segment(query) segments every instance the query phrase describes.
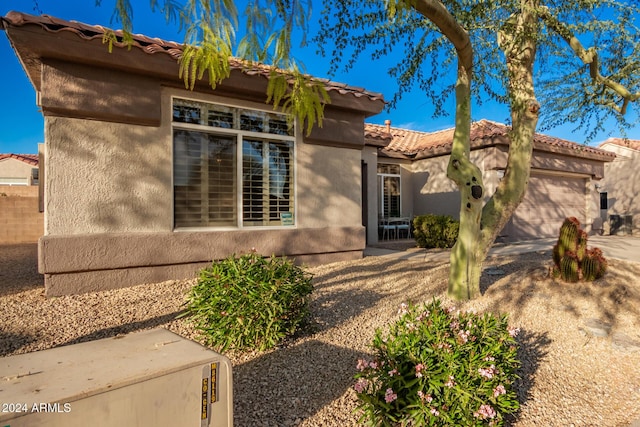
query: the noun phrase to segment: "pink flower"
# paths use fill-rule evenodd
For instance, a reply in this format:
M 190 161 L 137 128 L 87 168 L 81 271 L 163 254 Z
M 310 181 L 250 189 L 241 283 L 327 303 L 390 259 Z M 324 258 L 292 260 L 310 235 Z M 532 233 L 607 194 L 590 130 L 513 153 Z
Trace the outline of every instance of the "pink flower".
M 450 388 L 454 386 L 456 384 L 455 381 L 454 377 L 450 375 L 449 378 L 449 380 L 445 383 L 445 387 L 446 386 Z
M 433 399 L 431 395 L 425 395 L 422 391 L 418 391 L 417 393 L 419 398 L 424 402 L 431 402 Z
M 385 393 L 385 401 L 388 403 L 392 402 L 397 399 L 397 394 L 395 394 L 392 389 L 393 388 L 388 388 Z
M 470 331 L 466 330 L 462 330 L 458 332 L 458 337 L 459 337 L 461 342 L 463 343 L 467 343 L 468 339 L 469 339 Z
M 508 330 L 510 336 L 515 338 L 519 333 L 520 332 L 520 328 L 514 327 L 509 327 Z
M 375 361 L 373 361 L 369 363 L 369 367 L 375 370 L 376 369 L 378 368 L 378 363 Z
M 491 356 L 486 356 L 484 359 L 484 361 L 495 361 L 495 358 Z
M 365 370 L 368 366 L 368 362 L 366 360 L 362 359 L 358 359 L 357 366 L 356 365 L 357 370 L 361 372 Z
M 398 373 L 397 369 L 394 369 L 388 372 L 388 374 L 389 376 L 393 376 L 398 374 Z
M 480 406 L 480 408 L 474 413 L 474 417 L 484 419 L 490 418 L 491 419 L 495 417 L 496 413 L 494 409 L 491 406 L 484 404 Z
M 430 411 L 430 413 L 437 417 L 439 415 L 439 411 L 435 408 L 431 408 Z
M 422 312 L 416 319 L 417 322 L 421 322 L 422 321 L 428 317 L 430 313 L 428 310 L 426 310 Z
M 408 309 L 408 305 L 406 303 L 402 303 L 399 308 L 398 313 L 400 315 L 406 314 L 408 312 L 407 307 Z
M 360 377 L 354 386 L 354 389 L 357 391 L 355 392 L 361 393 L 365 390 L 368 384 L 368 381 L 365 379 L 361 378 Z
M 493 391 L 493 396 L 496 397 L 497 397 L 506 393 L 506 391 L 505 387 L 501 384 L 497 386 L 496 386 Z
M 422 363 L 415 365 L 415 372 L 416 370 L 415 376 L 419 378 L 420 378 L 423 376 L 422 371 L 423 369 L 424 371 L 425 367 Z
M 493 378 L 493 377 L 497 372 L 495 368 L 495 365 L 492 365 L 488 368 L 479 368 L 478 371 L 482 377 L 489 379 Z
M 438 343 L 436 347 L 439 349 L 444 349 L 447 353 L 451 352 L 451 346 L 449 343 L 443 342 L 445 343 Z

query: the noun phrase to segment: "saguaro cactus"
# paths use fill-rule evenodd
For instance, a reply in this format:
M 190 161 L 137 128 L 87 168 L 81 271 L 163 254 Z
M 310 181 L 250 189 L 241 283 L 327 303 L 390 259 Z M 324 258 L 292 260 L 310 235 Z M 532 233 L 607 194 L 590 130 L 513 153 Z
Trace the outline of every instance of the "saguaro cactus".
M 565 218 L 560 230 L 558 241 L 554 247 L 552 256 L 555 266 L 553 275 L 561 277 L 565 281 L 574 283 L 582 279 L 586 281 L 592 281 L 603 276 L 607 268 L 607 262 L 603 255 L 601 250 L 597 248 L 589 249 L 587 247 L 588 234 L 580 228 L 580 222 L 576 217 Z

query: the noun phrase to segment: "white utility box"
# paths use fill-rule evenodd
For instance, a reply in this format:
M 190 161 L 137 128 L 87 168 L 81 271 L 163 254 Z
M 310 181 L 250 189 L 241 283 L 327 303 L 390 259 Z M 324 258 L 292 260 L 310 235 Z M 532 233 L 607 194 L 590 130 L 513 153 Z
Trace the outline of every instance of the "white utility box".
M 227 427 L 233 424 L 232 366 L 227 358 L 165 329 L 155 329 L 123 336 L 61 347 L 26 354 L 0 358 L 0 427 L 44 426 L 49 427 L 162 427 Z

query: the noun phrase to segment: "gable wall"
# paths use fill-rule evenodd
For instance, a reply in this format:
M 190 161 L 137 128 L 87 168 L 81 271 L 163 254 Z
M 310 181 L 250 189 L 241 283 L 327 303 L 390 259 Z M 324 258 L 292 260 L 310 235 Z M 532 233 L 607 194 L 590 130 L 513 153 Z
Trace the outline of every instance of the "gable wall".
M 33 166 L 29 164 L 14 158 L 6 158 L 1 160 L 0 161 L 0 180 L 3 178 L 18 179 L 27 183 L 27 185 L 32 185 L 32 169 L 37 168 L 37 166 Z
M 613 162 L 609 163 L 605 166 L 605 175 L 604 179 L 601 183 L 601 191 L 606 191 L 608 199 L 608 208 L 604 220 L 608 220 L 611 215 L 631 215 L 633 224 L 632 234 L 636 235 L 640 235 L 640 151 L 639 151 L 613 144 L 607 144 L 601 148 L 617 153 L 617 157 Z

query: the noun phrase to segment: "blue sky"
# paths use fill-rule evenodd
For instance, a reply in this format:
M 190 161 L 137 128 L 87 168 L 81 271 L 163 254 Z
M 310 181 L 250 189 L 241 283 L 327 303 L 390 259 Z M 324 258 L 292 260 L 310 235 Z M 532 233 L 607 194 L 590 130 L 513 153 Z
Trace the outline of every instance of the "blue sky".
M 8 41 L 3 30 L 0 35 L 0 61 L 4 78 L 3 99 L 0 110 L 0 153 L 36 153 L 38 143 L 43 141 L 43 118 L 36 104 L 35 91 L 30 83 Z M 392 126 L 423 131 L 434 131 L 453 127 L 453 116 L 433 120 L 431 103 L 417 88 L 407 94 L 394 110 L 382 113 L 367 120 L 371 123 L 383 124 L 386 119 L 391 119 Z M 74 1 L 38 0 L 37 4 L 42 13 L 68 20 L 76 20 L 87 24 L 118 28 L 117 24 L 111 24 L 112 1 L 103 1 L 102 7 L 97 7 L 94 0 Z M 387 101 L 391 99 L 395 90 L 395 84 L 386 74 L 387 67 L 383 60 L 372 62 L 364 56 L 353 70 L 333 76 L 333 80 L 364 88 L 370 91 L 383 93 Z M 148 0 L 133 0 L 134 10 L 134 32 L 167 40 L 182 41 L 183 37 L 177 32 L 177 28 L 166 23 L 162 15 L 150 13 Z M 298 48 L 296 55 L 304 64 L 308 73 L 318 77 L 327 77 L 330 59 L 318 57 L 315 46 L 310 46 L 303 50 Z M 509 114 L 507 107 L 493 104 L 483 104 L 482 109 L 476 108 L 473 112 L 474 121 L 484 118 L 504 123 Z M 33 9 L 36 3 L 32 0 L 13 0 L 0 4 L 0 13 L 3 17 L 11 10 L 34 14 L 40 14 Z M 580 143 L 584 143 L 583 132 L 572 133 L 573 125 L 567 125 L 544 133 Z M 640 140 L 640 128 L 628 130 L 628 138 Z M 595 145 L 608 137 L 608 134 L 601 134 L 590 145 Z M 318 20 L 319 7 L 312 16 L 312 20 Z M 451 98 L 449 111 L 454 111 L 453 97 Z

